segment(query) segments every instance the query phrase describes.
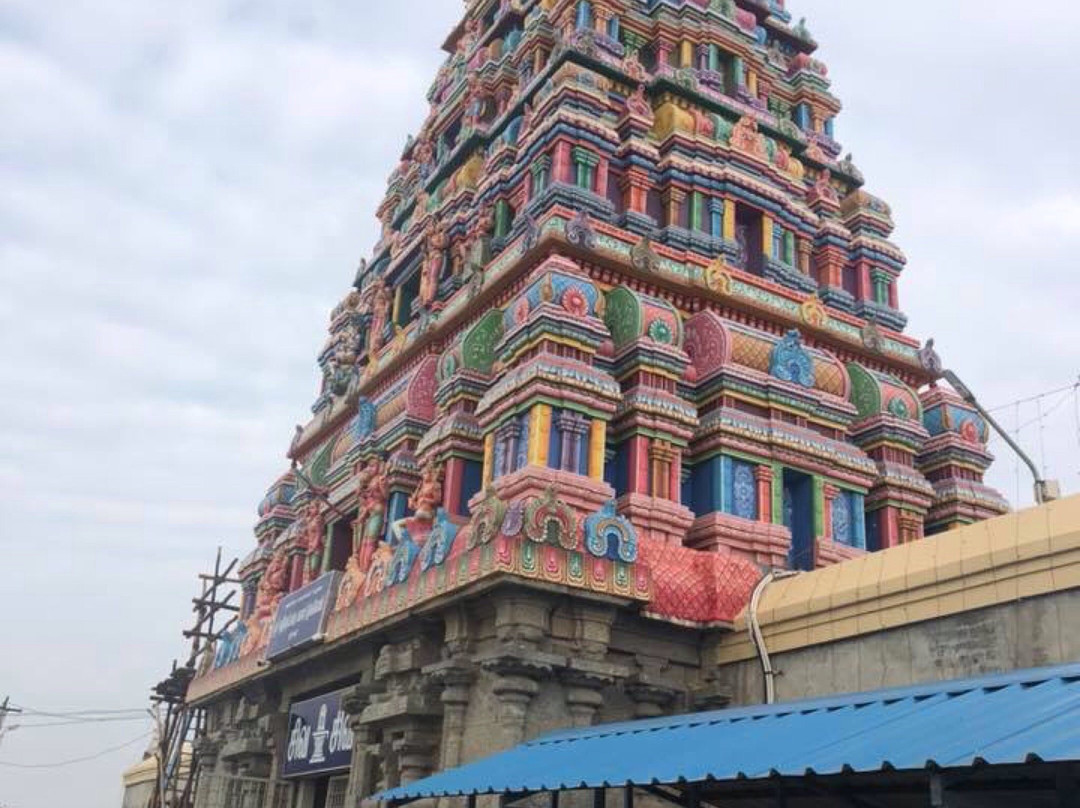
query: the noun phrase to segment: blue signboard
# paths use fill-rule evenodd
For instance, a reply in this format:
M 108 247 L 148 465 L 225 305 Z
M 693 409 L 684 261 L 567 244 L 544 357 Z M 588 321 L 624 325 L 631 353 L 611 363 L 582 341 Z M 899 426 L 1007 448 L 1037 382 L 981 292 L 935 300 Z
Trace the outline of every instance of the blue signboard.
M 274 660 L 322 640 L 327 619 L 336 599 L 342 573 L 336 571 L 325 574 L 307 586 L 284 597 L 279 604 L 271 632 L 266 655 L 267 660 Z
M 282 777 L 309 776 L 348 769 L 351 765 L 351 754 L 353 743 L 353 733 L 348 724 L 348 718 L 342 707 L 342 698 L 344 691 L 337 691 L 311 699 L 295 703 L 290 708 L 290 721 L 282 769 Z

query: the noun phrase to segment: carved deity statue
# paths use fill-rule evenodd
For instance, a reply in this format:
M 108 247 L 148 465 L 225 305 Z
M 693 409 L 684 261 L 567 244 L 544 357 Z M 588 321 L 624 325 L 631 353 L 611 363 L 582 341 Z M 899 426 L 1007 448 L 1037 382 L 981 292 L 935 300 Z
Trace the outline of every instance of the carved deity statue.
M 647 119 L 651 121 L 654 117 L 652 107 L 645 94 L 645 84 L 640 84 L 634 92 L 626 100 L 626 104 L 627 110 L 632 114 Z
M 420 483 L 409 501 L 409 507 L 414 511 L 415 519 L 426 522 L 430 522 L 434 520 L 437 508 L 441 505 L 443 497 L 442 480 L 442 468 L 438 464 L 428 463 L 424 468 Z
M 467 237 L 460 245 L 461 252 L 455 270 L 460 273 L 461 280 L 468 280 L 474 273 L 482 270 L 490 258 L 491 249 L 490 244 L 490 238 L 494 225 L 494 212 L 490 206 L 480 211 L 469 230 Z
M 384 332 L 390 317 L 392 302 L 392 292 L 381 278 L 376 283 L 372 300 L 372 318 L 369 345 L 373 353 L 377 352 L 384 345 Z
M 317 502 L 311 501 L 304 512 L 303 533 L 304 548 L 306 552 L 306 560 L 304 578 L 305 585 L 317 579 L 322 571 L 325 548 L 325 523 L 321 509 Z
M 427 137 L 423 137 L 418 141 L 414 150 L 414 155 L 415 161 L 420 167 L 421 175 L 426 177 L 434 166 L 435 158 L 435 150 L 430 141 Z
M 288 591 L 288 568 L 284 552 L 279 552 L 273 555 L 259 582 L 253 611 L 246 624 L 247 633 L 241 653 L 245 655 L 264 646 L 269 639 L 269 628 L 277 609 L 278 604 Z
M 389 490 L 383 461 L 374 457 L 360 472 L 358 490 L 359 496 L 358 521 L 362 526 L 358 535 L 360 545 L 356 548 L 360 570 L 366 572 L 376 549 L 382 538 Z
M 443 273 L 446 261 L 446 251 L 449 245 L 449 238 L 445 230 L 441 225 L 433 223 L 428 226 L 426 237 L 426 248 L 419 293 L 419 298 L 423 306 L 428 307 L 435 301 L 438 290 L 438 285 Z

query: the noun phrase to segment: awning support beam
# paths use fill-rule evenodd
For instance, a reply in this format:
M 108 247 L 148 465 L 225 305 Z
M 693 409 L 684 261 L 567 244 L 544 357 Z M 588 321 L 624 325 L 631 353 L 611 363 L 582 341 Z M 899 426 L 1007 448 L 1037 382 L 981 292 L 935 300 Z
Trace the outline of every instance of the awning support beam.
M 642 785 L 637 787 L 651 795 L 681 808 L 691 808 L 689 800 L 681 794 L 673 793 L 657 786 L 647 785 Z
M 822 796 L 832 799 L 841 801 L 846 803 L 854 808 L 885 808 L 881 804 L 853 794 L 841 792 L 829 788 L 812 778 L 807 776 L 804 781 L 805 786 L 810 790 Z

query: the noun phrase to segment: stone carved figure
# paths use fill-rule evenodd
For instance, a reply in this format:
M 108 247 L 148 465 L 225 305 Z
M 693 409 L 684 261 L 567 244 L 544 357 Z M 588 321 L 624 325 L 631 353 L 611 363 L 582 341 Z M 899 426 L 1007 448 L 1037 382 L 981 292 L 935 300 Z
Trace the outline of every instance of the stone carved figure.
M 494 227 L 494 211 L 489 207 L 480 212 L 473 223 L 465 239 L 459 244 L 459 254 L 455 261 L 455 273 L 463 280 L 467 281 L 475 274 L 483 270 L 490 258 L 490 235 Z
M 433 223 L 428 226 L 426 237 L 426 250 L 423 269 L 421 274 L 419 296 L 422 306 L 429 307 L 437 298 L 438 286 L 444 270 L 446 261 L 446 251 L 449 245 L 449 238 L 444 227 L 438 224 Z
M 791 330 L 774 346 L 770 359 L 770 373 L 780 380 L 797 384 L 804 387 L 811 388 L 815 385 L 816 379 L 815 367 L 812 358 L 803 346 L 800 333 L 796 330 Z
M 305 510 L 303 520 L 303 527 L 304 547 L 306 554 L 305 569 L 303 582 L 305 586 L 312 582 L 321 575 L 325 551 L 325 521 L 318 502 L 312 501 Z
M 424 468 L 419 485 L 409 501 L 409 506 L 414 512 L 414 518 L 419 521 L 427 523 L 433 522 L 437 510 L 442 501 L 443 496 L 442 479 L 442 467 L 434 463 L 428 463 Z
M 390 317 L 392 301 L 392 292 L 381 278 L 375 284 L 372 301 L 372 318 L 369 345 L 372 353 L 377 353 L 384 344 L 384 333 Z
M 359 542 L 357 553 L 360 570 L 366 573 L 376 549 L 382 538 L 389 489 L 383 461 L 374 457 L 361 471 L 358 490 L 360 498 L 357 521 L 361 526 L 358 536 Z
M 242 654 L 246 655 L 254 651 L 264 648 L 269 640 L 269 630 L 279 603 L 288 590 L 288 569 L 284 552 L 277 552 L 271 559 L 259 582 L 253 611 L 247 622 L 247 636 L 244 642 Z
M 763 158 L 767 157 L 764 139 L 759 131 L 757 120 L 749 115 L 744 115 L 735 125 L 731 134 L 730 141 L 733 148 Z
M 627 111 L 631 114 L 647 120 L 651 123 L 654 118 L 652 107 L 646 96 L 644 84 L 640 84 L 637 88 L 626 100 Z

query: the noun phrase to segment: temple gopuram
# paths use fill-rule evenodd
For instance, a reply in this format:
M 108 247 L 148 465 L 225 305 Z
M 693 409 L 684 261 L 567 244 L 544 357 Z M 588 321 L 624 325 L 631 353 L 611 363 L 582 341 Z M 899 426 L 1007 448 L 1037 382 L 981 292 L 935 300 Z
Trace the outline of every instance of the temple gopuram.
M 467 0 L 464 18 L 445 41 L 446 59 L 429 90 L 430 116 L 405 147 L 378 212 L 382 235 L 330 317 L 312 413 L 287 447 L 290 465 L 259 505 L 254 550 L 241 564 L 242 619 L 204 658 L 187 698 L 206 713 L 205 734 L 198 741 L 200 807 L 335 808 L 552 730 L 723 705 L 732 698 L 715 654 L 767 572 L 813 570 L 913 542 L 949 542 L 943 533 L 1008 511 L 1000 495 L 983 484 L 989 427 L 975 410 L 942 383 L 934 348 L 907 334 L 898 292 L 906 258 L 891 241 L 890 206 L 864 189 L 864 177 L 837 140 L 840 107 L 805 21 L 794 22 L 783 0 Z

